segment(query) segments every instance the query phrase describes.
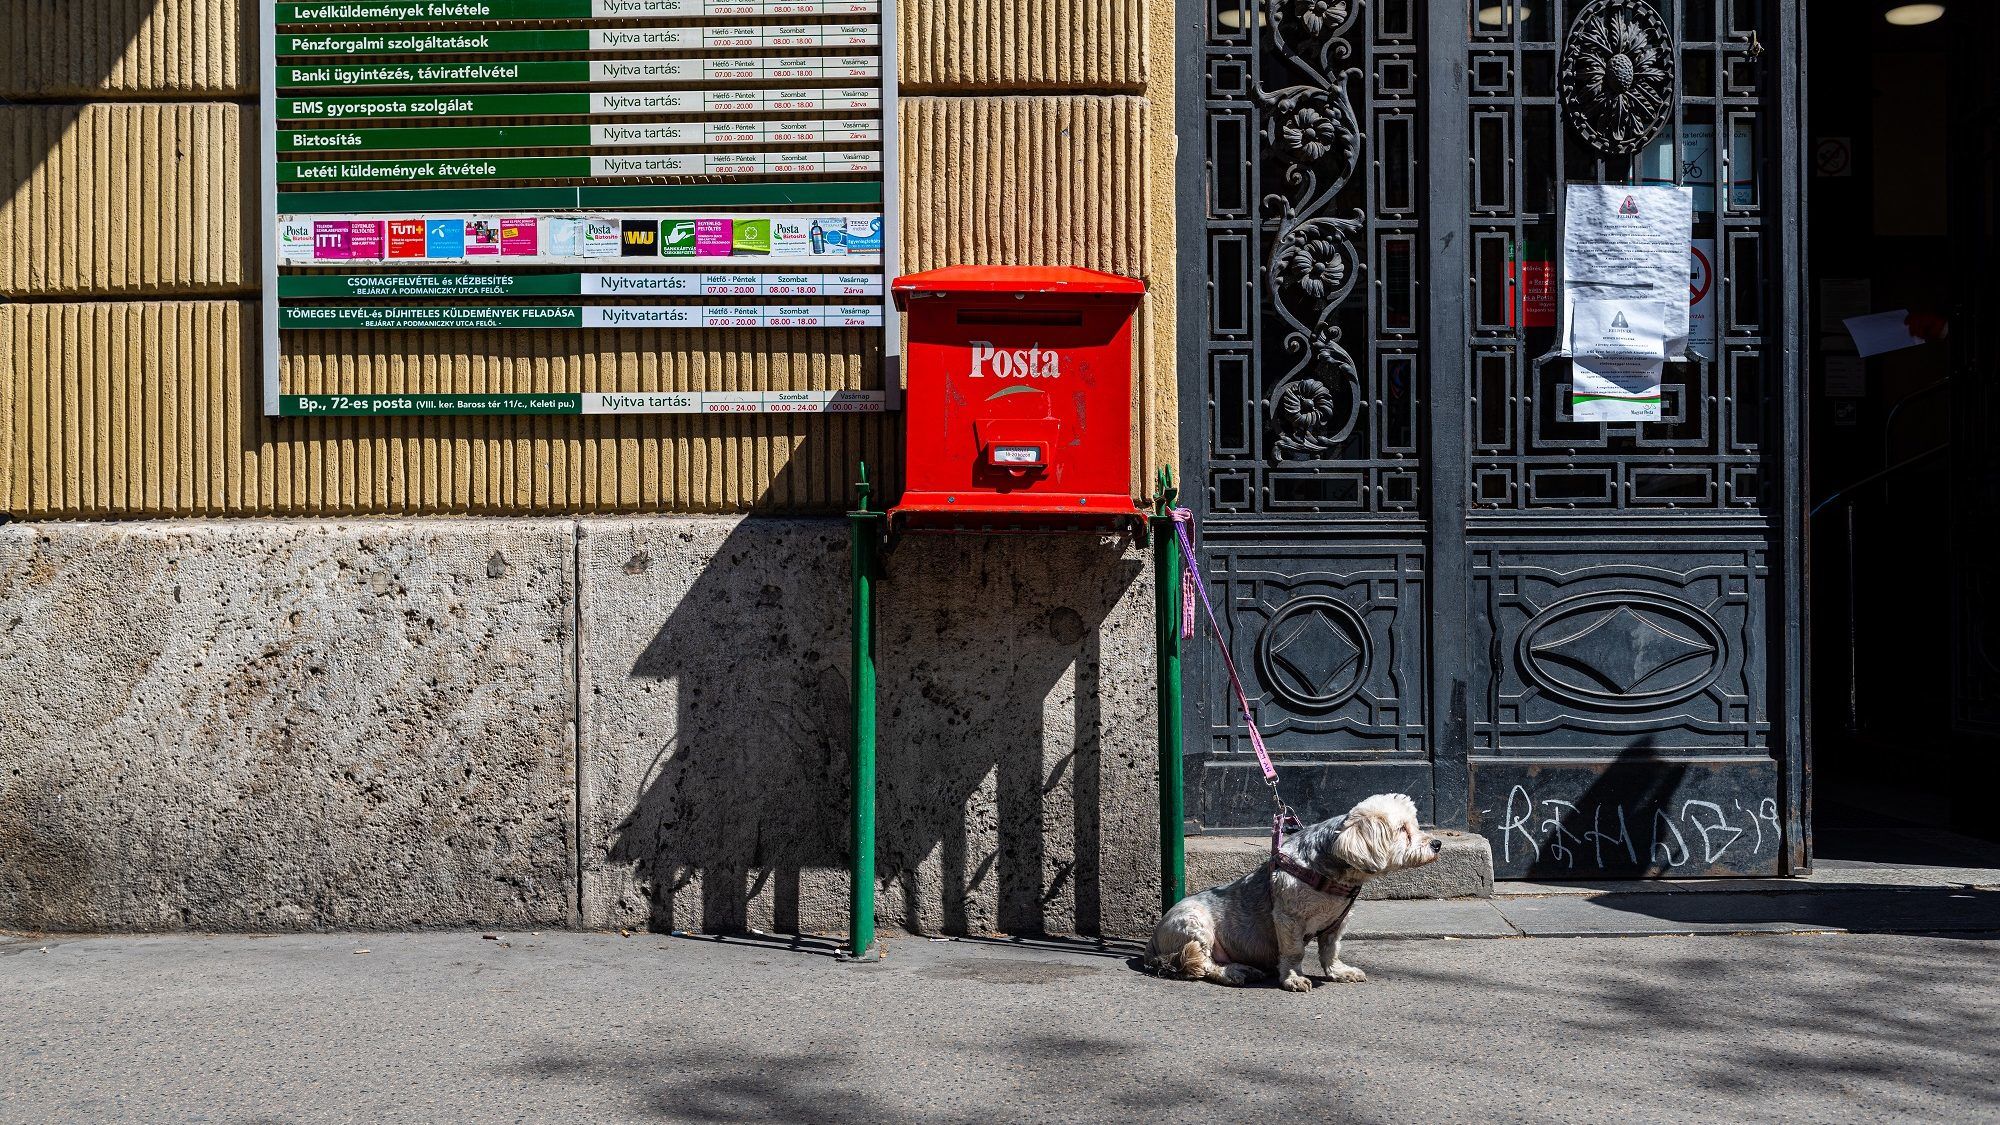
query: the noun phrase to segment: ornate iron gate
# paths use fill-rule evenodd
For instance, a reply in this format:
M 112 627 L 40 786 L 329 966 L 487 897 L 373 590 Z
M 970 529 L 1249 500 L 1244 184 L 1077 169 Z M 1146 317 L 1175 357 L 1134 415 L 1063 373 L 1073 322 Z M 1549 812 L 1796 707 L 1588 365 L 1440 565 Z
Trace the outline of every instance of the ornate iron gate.
M 1487 834 L 1502 877 L 1775 872 L 1801 863 L 1798 428 L 1794 278 L 1799 275 L 1795 6 L 1742 0 L 1181 0 L 1181 385 L 1184 494 L 1201 515 L 1203 561 L 1290 802 L 1311 817 L 1334 814 L 1370 791 L 1405 790 L 1438 822 Z M 1711 247 L 1714 334 L 1696 361 L 1668 367 L 1662 422 L 1577 423 L 1541 287 L 1552 286 L 1564 182 L 1690 182 L 1697 192 L 1696 248 Z M 1188 662 L 1188 811 L 1206 832 L 1267 826 L 1268 800 L 1215 661 L 1196 645 Z

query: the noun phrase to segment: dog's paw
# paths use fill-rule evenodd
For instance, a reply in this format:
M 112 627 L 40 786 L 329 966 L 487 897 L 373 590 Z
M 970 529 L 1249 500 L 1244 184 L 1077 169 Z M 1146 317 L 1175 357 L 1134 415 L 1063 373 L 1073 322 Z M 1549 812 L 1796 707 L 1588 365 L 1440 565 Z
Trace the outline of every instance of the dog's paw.
M 1329 981 L 1337 983 L 1365 983 L 1368 979 L 1366 973 L 1355 967 L 1342 963 L 1338 963 L 1327 970 L 1327 974 Z
M 1307 992 L 1313 988 L 1313 983 L 1310 978 L 1302 974 L 1295 972 L 1290 974 L 1280 981 L 1280 987 L 1286 990 L 1296 992 Z

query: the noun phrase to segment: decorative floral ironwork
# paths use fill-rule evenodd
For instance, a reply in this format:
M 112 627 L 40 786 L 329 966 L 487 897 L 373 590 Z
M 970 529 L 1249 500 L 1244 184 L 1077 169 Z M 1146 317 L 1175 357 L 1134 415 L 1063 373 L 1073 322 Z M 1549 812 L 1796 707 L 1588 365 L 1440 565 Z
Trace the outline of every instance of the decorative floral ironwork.
M 1342 37 L 1349 27 L 1357 9 L 1349 0 L 1274 0 L 1275 16 L 1273 24 L 1279 49 L 1295 59 L 1309 50 L 1314 56 L 1320 70 L 1326 69 L 1334 58 L 1346 58 L 1351 49 Z
M 1270 387 L 1268 399 L 1277 458 L 1316 459 L 1332 456 L 1355 430 L 1363 398 L 1357 366 L 1342 345 L 1337 316 L 1364 269 L 1354 243 L 1364 226 L 1362 215 L 1338 216 L 1325 213 L 1359 169 L 1363 144 L 1349 90 L 1362 71 L 1334 65 L 1353 51 L 1343 36 L 1359 11 L 1353 0 L 1271 0 L 1271 46 L 1306 82 L 1256 93 L 1265 111 L 1266 148 L 1277 160 L 1279 189 L 1262 199 L 1271 246 L 1267 274 L 1272 309 L 1286 326 L 1281 346 L 1295 358 L 1292 367 Z
M 1333 390 L 1316 378 L 1307 377 L 1285 383 L 1274 396 L 1272 410 L 1276 448 L 1281 456 L 1308 458 L 1321 456 L 1339 443 L 1332 437 L 1339 424 L 1339 405 Z
M 1350 163 L 1355 139 L 1354 133 L 1335 111 L 1331 98 L 1325 91 L 1299 87 L 1279 100 L 1271 109 L 1275 137 L 1281 151 L 1301 163 L 1318 165 L 1338 149 L 1350 154 L 1346 163 Z
M 1658 13 L 1646 0 L 1592 0 L 1573 19 L 1564 43 L 1559 81 L 1560 98 L 1566 121 L 1589 145 L 1610 156 L 1638 152 L 1660 132 L 1672 115 L 1675 66 L 1673 37 Z
M 1351 276 L 1349 258 L 1353 251 L 1343 238 L 1340 225 L 1334 220 L 1320 220 L 1295 227 L 1280 237 L 1272 258 L 1271 271 L 1278 290 L 1295 293 L 1310 302 L 1337 302 L 1347 293 Z

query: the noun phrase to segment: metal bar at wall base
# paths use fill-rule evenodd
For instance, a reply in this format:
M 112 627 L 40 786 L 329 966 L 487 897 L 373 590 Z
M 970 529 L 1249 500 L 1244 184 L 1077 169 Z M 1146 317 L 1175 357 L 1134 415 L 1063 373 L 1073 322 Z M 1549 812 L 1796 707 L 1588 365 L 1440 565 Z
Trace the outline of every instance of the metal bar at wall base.
M 850 513 L 852 604 L 851 643 L 851 699 L 850 842 L 851 856 L 848 960 L 875 961 L 881 956 L 875 937 L 876 770 L 876 682 L 873 587 L 876 574 L 876 548 L 880 537 L 882 514 L 869 511 L 871 489 L 864 461 L 859 467 L 858 508 Z
M 1163 913 L 1185 895 L 1184 805 L 1182 739 L 1181 597 L 1182 567 L 1172 513 L 1177 497 L 1170 470 L 1162 469 L 1152 526 L 1156 597 L 1156 674 L 1157 678 L 1161 899 Z

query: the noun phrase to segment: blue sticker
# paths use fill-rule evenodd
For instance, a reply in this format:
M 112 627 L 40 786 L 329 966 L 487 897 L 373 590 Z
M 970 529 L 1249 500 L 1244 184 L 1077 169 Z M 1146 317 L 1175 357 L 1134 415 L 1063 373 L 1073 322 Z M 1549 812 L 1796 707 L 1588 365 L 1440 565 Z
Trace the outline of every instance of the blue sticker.
M 433 259 L 461 258 L 465 256 L 465 233 L 464 220 L 457 218 L 434 218 L 427 220 L 425 233 L 426 257 Z
M 868 220 L 865 226 L 855 220 L 847 220 L 844 229 L 836 229 L 826 232 L 824 240 L 831 245 L 841 247 L 848 253 L 880 253 L 883 243 L 883 220 L 879 215 Z

